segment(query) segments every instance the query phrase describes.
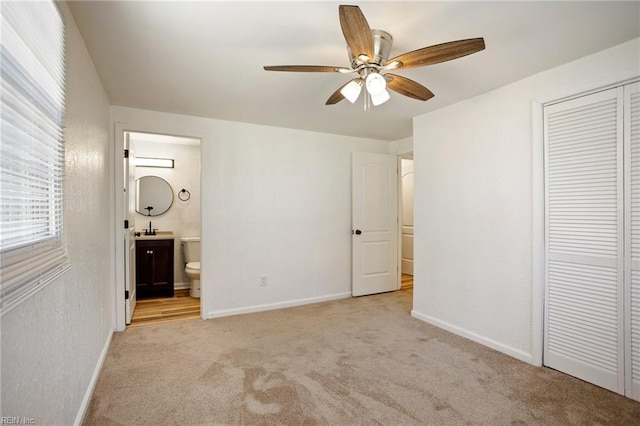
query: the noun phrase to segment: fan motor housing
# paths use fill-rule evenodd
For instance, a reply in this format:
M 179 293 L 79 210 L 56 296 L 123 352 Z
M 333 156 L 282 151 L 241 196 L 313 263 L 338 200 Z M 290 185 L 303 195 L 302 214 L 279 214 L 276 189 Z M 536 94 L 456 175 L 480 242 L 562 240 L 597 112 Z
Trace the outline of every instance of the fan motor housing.
M 373 36 L 374 44 L 374 57 L 367 62 L 369 64 L 375 64 L 381 66 L 385 63 L 389 56 L 393 40 L 392 36 L 387 32 L 382 30 L 372 29 L 371 31 Z M 347 50 L 351 65 L 354 69 L 366 63 L 359 58 L 356 57 L 347 45 Z

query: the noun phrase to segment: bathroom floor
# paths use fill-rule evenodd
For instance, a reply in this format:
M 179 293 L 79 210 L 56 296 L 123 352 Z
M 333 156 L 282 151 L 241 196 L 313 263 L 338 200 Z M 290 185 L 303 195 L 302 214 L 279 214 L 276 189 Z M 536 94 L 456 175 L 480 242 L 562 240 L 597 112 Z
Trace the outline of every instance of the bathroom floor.
M 128 327 L 135 327 L 153 324 L 165 323 L 200 318 L 200 299 L 189 297 L 189 289 L 175 290 L 173 297 L 152 298 L 137 300 L 131 323 Z
M 401 279 L 401 288 L 400 290 L 409 294 L 413 294 L 413 276 L 411 275 L 406 274 L 402 274 Z

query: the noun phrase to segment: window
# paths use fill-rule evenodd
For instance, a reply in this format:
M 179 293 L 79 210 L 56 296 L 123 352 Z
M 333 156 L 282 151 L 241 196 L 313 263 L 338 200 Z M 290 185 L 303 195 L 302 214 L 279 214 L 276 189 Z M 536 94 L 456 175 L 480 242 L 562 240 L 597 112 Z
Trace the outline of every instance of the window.
M 70 267 L 63 240 L 63 171 L 64 162 L 63 127 L 64 101 L 64 25 L 61 15 L 53 2 L 1 2 L 0 7 L 1 14 L 0 61 L 0 314 L 3 314 L 43 287 Z

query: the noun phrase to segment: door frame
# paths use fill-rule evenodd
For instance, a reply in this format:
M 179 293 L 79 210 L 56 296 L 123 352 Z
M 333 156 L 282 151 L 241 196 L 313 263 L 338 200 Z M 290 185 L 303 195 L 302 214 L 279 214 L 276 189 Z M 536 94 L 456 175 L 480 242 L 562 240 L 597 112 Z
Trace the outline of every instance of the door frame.
M 126 190 L 123 199 L 126 209 L 123 209 L 124 215 L 129 221 L 129 227 L 125 229 L 124 236 L 125 249 L 124 258 L 124 266 L 129 265 L 129 271 L 124 271 L 125 293 L 125 324 L 129 326 L 135 309 L 137 296 L 135 268 L 136 257 L 135 254 L 135 199 L 131 196 L 136 195 L 131 186 L 135 184 L 135 150 L 128 134 L 124 132 L 127 137 L 123 138 L 125 153 L 128 152 L 124 157 L 125 169 L 125 174 L 123 184 Z M 126 298 L 127 289 L 129 292 L 129 298 Z
M 402 170 L 402 160 L 406 159 L 414 161 L 413 149 L 397 154 L 398 180 L 398 251 L 398 285 L 397 289 L 400 290 L 402 286 L 402 240 L 403 218 L 403 193 Z M 414 163 L 414 174 L 415 172 L 415 161 Z M 414 186 L 415 184 L 415 177 L 414 179 Z M 415 185 L 414 187 L 414 193 L 415 191 Z
M 200 148 L 202 153 L 202 145 L 205 139 L 203 135 L 191 135 L 172 129 L 167 129 L 157 125 L 132 124 L 120 121 L 112 122 L 113 138 L 114 143 L 112 168 L 114 172 L 113 211 L 114 241 L 112 245 L 114 250 L 113 285 L 113 327 L 115 331 L 122 331 L 126 330 L 125 297 L 125 285 L 124 281 L 125 265 L 124 252 L 121 244 L 124 221 L 124 206 L 121 188 L 123 188 L 124 172 L 122 159 L 124 146 L 124 133 L 129 132 L 155 134 L 200 139 L 201 143 Z M 201 318 L 204 318 L 203 304 L 208 291 L 201 286 L 200 308 Z M 202 189 L 202 156 L 200 156 L 200 186 Z M 202 209 L 203 203 L 201 203 L 200 217 L 202 222 L 203 214 Z M 206 268 L 201 265 L 201 275 Z M 201 245 L 203 240 L 201 221 Z

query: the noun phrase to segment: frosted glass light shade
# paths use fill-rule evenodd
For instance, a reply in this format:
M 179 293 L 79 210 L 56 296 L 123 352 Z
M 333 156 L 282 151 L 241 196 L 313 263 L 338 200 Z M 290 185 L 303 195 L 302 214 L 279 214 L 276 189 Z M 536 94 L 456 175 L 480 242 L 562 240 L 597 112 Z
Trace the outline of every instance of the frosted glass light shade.
M 343 87 L 340 92 L 346 99 L 352 103 L 356 101 L 360 94 L 362 85 L 361 80 L 353 80 Z
M 367 90 L 373 97 L 382 93 L 386 91 L 386 82 L 383 76 L 377 73 L 372 73 L 367 76 L 366 81 L 366 86 Z
M 371 94 L 371 100 L 374 106 L 376 106 L 380 105 L 384 103 L 390 99 L 390 95 L 388 91 L 384 89 L 379 93 L 375 94 Z

